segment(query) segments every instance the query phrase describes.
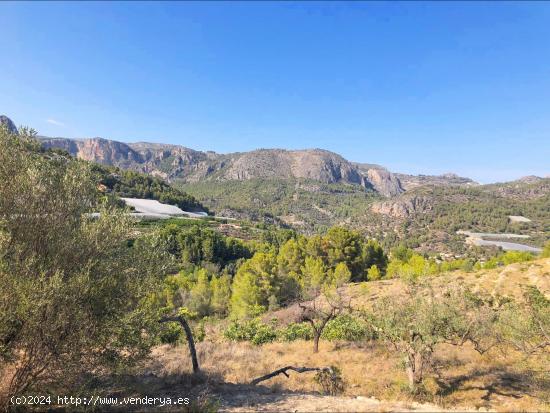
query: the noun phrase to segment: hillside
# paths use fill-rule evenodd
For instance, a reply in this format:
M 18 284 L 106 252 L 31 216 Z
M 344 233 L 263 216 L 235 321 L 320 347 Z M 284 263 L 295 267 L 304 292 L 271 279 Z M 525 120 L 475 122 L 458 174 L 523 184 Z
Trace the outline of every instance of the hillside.
M 220 215 L 238 218 L 281 223 L 306 233 L 319 232 L 333 225 L 342 225 L 354 228 L 382 241 L 388 249 L 403 242 L 410 247 L 430 253 L 442 253 L 465 254 L 468 249 L 464 242 L 464 237 L 455 233 L 460 230 L 497 233 L 509 232 L 528 235 L 527 244 L 540 247 L 548 240 L 550 221 L 550 187 L 550 179 L 542 179 L 534 183 L 468 186 L 421 186 L 389 199 L 385 199 L 375 192 L 367 192 L 355 186 L 336 184 L 321 184 L 315 181 L 295 180 L 252 179 L 247 181 L 233 181 L 221 182 L 213 181 L 185 184 L 181 187 Z M 509 216 L 526 216 L 532 221 L 525 223 L 511 222 Z
M 208 181 L 221 181 L 259 179 L 305 179 L 318 181 L 322 183 L 341 183 L 354 185 L 373 190 L 386 197 L 400 195 L 406 188 L 418 186 L 409 183 L 413 181 L 423 184 L 442 185 L 460 185 L 474 182 L 466 178 L 460 178 L 454 175 L 445 175 L 437 177 L 425 176 L 397 175 L 378 165 L 350 162 L 336 153 L 320 149 L 291 150 L 277 149 L 261 149 L 241 153 L 219 154 L 212 152 L 203 152 L 176 145 L 145 143 L 124 143 L 101 138 L 83 139 L 49 138 L 41 137 L 44 148 L 58 148 L 66 150 L 73 156 L 86 160 L 103 164 L 152 174 L 176 183 L 192 183 Z
M 441 343 L 437 348 L 426 389 L 420 403 L 409 394 L 404 385 L 406 379 L 401 355 L 375 340 L 344 341 L 340 340 L 322 340 L 319 354 L 311 353 L 311 341 L 300 340 L 271 342 L 261 345 L 254 345 L 248 342 L 228 342 L 222 333 L 226 325 L 213 322 L 206 325 L 206 337 L 197 346 L 201 364 L 208 373 L 209 381 L 201 388 L 220 402 L 222 411 L 309 411 L 314 408 L 320 411 L 477 411 L 544 411 L 548 409 L 548 382 L 540 372 L 548 354 L 529 361 L 517 352 L 494 349 L 482 354 L 475 352 L 471 345 L 456 347 Z M 550 258 L 477 272 L 454 272 L 424 279 L 433 289 L 436 294 L 450 286 L 467 285 L 475 292 L 480 291 L 493 296 L 513 297 L 519 301 L 526 286 L 535 286 L 550 299 Z M 149 377 L 147 384 L 165 383 L 160 389 L 174 393 L 187 387 L 174 379 L 190 373 L 191 367 L 183 347 L 163 345 L 153 351 L 151 362 L 144 366 L 144 377 Z M 340 369 L 346 384 L 345 392 L 338 397 L 322 395 L 312 373 L 290 373 L 290 377 L 278 376 L 267 381 L 261 386 L 248 386 L 250 380 L 285 365 L 304 366 L 334 366 Z M 347 285 L 343 287 L 354 308 L 369 307 L 386 296 L 398 302 L 405 289 L 404 281 L 397 279 Z M 277 320 L 277 325 L 283 326 L 293 319 L 293 306 L 264 315 L 264 320 Z
M 151 143 L 124 143 L 100 138 L 82 139 L 50 138 L 40 137 L 43 148 L 60 148 L 78 158 L 110 167 L 147 174 L 170 183 L 174 191 L 183 190 L 219 216 L 284 225 L 305 233 L 320 232 L 333 225 L 343 225 L 358 229 L 367 235 L 381 239 L 388 248 L 401 243 L 428 253 L 449 253 L 461 255 L 467 252 L 463 237 L 457 236 L 455 231 L 464 230 L 495 233 L 514 232 L 531 236 L 526 243 L 540 248 L 548 238 L 550 178 L 528 177 L 512 182 L 487 185 L 479 185 L 470 179 L 451 174 L 437 176 L 396 174 L 377 164 L 350 162 L 337 154 L 321 149 L 296 150 L 260 149 L 249 152 L 222 154 L 198 151 L 183 146 Z M 510 222 L 508 216 L 524 216 L 532 222 L 522 224 Z M 5 124 L 14 125 L 8 118 L 4 118 Z

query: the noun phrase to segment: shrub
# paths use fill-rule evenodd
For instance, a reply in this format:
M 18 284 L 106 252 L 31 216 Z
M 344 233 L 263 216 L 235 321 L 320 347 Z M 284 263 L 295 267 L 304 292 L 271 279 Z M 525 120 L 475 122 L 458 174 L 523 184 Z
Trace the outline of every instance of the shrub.
M 319 384 L 320 384 L 324 393 L 330 395 L 337 395 L 343 393 L 345 388 L 345 384 L 340 371 L 337 367 L 331 366 L 330 368 L 321 370 L 315 375 L 314 380 Z
M 300 339 L 305 340 L 311 340 L 313 337 L 313 333 L 312 329 L 310 325 L 306 323 L 290 323 L 286 328 L 279 330 L 278 335 L 278 339 L 282 341 L 288 342 L 298 340 Z
M 527 261 L 531 260 L 534 258 L 533 254 L 528 252 L 522 251 L 508 251 L 502 255 L 501 259 L 504 264 L 505 265 Z
M 159 278 L 168 268 L 167 259 L 157 247 L 157 234 L 153 233 L 133 239 L 132 220 L 113 208 L 102 205 L 94 175 L 88 163 L 41 152 L 39 143 L 34 140 L 34 134 L 24 129 L 16 136 L 0 126 L 0 249 L 0 376 L 3 382 L 10 382 L 6 397 L 35 390 L 43 383 L 68 391 L 85 372 L 120 370 L 144 357 L 156 340 L 158 328 L 156 309 L 151 307 L 148 297 L 157 289 Z M 90 220 L 88 212 L 100 212 L 99 217 Z M 0 399 L 0 412 L 5 407 Z
M 260 322 L 255 333 L 251 340 L 252 344 L 256 345 L 260 345 L 272 342 L 276 340 L 277 336 L 276 332 L 272 326 L 261 323 Z
M 228 339 L 234 341 L 249 341 L 256 345 L 259 345 L 274 341 L 277 337 L 277 334 L 273 326 L 263 323 L 258 318 L 243 322 L 232 322 L 230 326 L 224 331 L 224 336 Z
M 166 344 L 176 344 L 179 340 L 182 334 L 182 330 L 180 324 L 172 323 L 166 323 L 163 327 L 159 334 L 159 339 L 161 343 Z
M 331 341 L 335 340 L 356 341 L 374 337 L 374 332 L 367 323 L 350 315 L 341 315 L 328 322 L 323 332 L 322 337 L 323 339 Z

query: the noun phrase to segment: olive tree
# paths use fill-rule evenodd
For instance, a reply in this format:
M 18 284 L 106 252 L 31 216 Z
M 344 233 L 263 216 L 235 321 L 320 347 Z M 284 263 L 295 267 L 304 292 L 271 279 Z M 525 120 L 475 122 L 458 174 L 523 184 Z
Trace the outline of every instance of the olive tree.
M 410 391 L 416 392 L 424 377 L 424 373 L 430 365 L 435 347 L 442 343 L 461 345 L 468 341 L 472 343 L 478 352 L 483 353 L 497 344 L 494 326 L 499 314 L 488 301 L 478 298 L 463 288 L 448 289 L 437 294 L 428 286 L 411 284 L 406 287 L 406 293 L 397 299 L 383 298 L 375 303 L 372 310 L 364 315 L 372 324 L 379 337 L 405 356 L 405 364 Z
M 320 338 L 328 322 L 350 309 L 349 300 L 345 298 L 341 287 L 351 279 L 351 273 L 345 263 L 339 263 L 334 271 L 325 275 L 315 286 L 311 285 L 302 292 L 303 301 L 297 304 L 300 310 L 297 322 L 306 322 L 311 325 L 313 333 L 313 353 L 319 352 L 319 344 Z
M 548 357 L 550 353 L 550 301 L 536 286 L 527 286 L 524 291 L 522 302 L 510 302 L 506 303 L 499 318 L 498 329 L 501 340 L 527 355 L 531 355 L 542 354 Z
M 132 224 L 124 214 L 103 207 L 93 174 L 88 164 L 58 154 L 41 151 L 32 131 L 22 129 L 18 135 L 1 126 L 0 131 L 0 253 L 0 379 L 0 398 L 24 392 L 41 385 L 66 385 L 84 371 L 104 371 L 131 363 L 146 354 L 154 339 L 153 330 L 157 324 L 158 315 L 148 307 L 148 298 L 163 270 L 154 236 L 132 242 Z M 100 218 L 92 218 L 87 214 L 99 210 Z

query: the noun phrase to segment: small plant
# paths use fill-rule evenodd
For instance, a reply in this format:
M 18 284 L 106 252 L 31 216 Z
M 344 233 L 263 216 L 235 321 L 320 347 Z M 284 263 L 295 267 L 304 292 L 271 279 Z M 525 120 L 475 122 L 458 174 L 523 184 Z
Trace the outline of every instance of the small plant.
M 338 316 L 334 319 L 329 321 L 326 326 L 321 337 L 326 340 L 332 341 L 336 340 L 355 341 L 359 341 L 368 338 L 373 338 L 375 334 L 374 330 L 365 322 L 351 315 L 346 314 Z
M 251 340 L 252 343 L 256 345 L 260 345 L 272 342 L 277 338 L 277 334 L 272 326 L 266 324 L 260 323 L 254 335 Z
M 277 337 L 277 333 L 272 325 L 262 323 L 259 319 L 255 319 L 243 322 L 233 322 L 224 333 L 224 336 L 228 339 L 234 341 L 249 341 L 256 345 L 260 345 L 274 341 Z
M 180 339 L 182 335 L 182 331 L 181 327 L 174 323 L 170 323 L 163 326 L 159 335 L 159 339 L 161 343 L 166 344 L 176 344 Z
M 290 323 L 286 328 L 279 330 L 278 335 L 279 340 L 287 342 L 298 340 L 311 340 L 313 337 L 313 332 L 311 326 L 305 323 Z
M 323 393 L 330 395 L 338 395 L 343 393 L 345 389 L 345 383 L 342 377 L 341 372 L 337 367 L 332 366 L 329 368 L 320 370 L 315 376 L 314 380 L 321 386 Z

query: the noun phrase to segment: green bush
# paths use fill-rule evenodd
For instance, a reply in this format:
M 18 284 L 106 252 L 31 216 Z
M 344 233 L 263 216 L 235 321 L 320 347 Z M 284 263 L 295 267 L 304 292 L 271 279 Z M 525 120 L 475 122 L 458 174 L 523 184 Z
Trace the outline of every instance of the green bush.
M 180 325 L 175 323 L 165 323 L 162 329 L 159 334 L 159 339 L 161 343 L 166 344 L 176 344 L 179 340 L 182 334 L 182 329 Z
M 255 333 L 251 340 L 252 344 L 256 345 L 260 345 L 272 342 L 276 340 L 277 334 L 275 330 L 272 326 L 261 323 L 260 322 Z
M 501 258 L 504 265 L 510 264 L 533 260 L 534 256 L 532 253 L 523 251 L 507 251 L 507 252 L 503 254 Z
M 312 329 L 310 325 L 305 323 L 291 323 L 285 328 L 278 330 L 278 339 L 282 341 L 288 342 L 298 340 L 310 340 L 313 338 L 313 334 Z
M 228 339 L 234 341 L 249 341 L 256 345 L 260 345 L 274 341 L 277 337 L 277 334 L 273 326 L 263 323 L 257 319 L 252 319 L 252 320 L 241 322 L 234 322 L 228 327 L 224 333 L 224 336 Z
M 375 334 L 374 332 L 367 323 L 350 315 L 341 315 L 328 322 L 323 332 L 321 337 L 326 340 L 332 341 L 336 340 L 357 341 L 369 338 L 374 338 Z

